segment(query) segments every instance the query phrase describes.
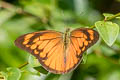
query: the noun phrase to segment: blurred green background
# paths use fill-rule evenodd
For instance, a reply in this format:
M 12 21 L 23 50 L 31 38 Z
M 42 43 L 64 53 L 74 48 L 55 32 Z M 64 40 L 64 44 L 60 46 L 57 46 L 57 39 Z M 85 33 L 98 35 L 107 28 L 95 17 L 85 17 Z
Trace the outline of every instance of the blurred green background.
M 0 71 L 4 71 L 9 67 L 17 67 L 17 68 L 26 62 L 27 62 L 30 54 L 22 50 L 17 48 L 14 44 L 14 40 L 21 35 L 26 33 L 38 31 L 42 30 L 46 30 L 50 29 L 58 31 L 64 31 L 66 26 L 71 28 L 73 29 L 83 27 L 89 27 L 93 25 L 96 21 L 105 19 L 104 18 L 102 14 L 103 13 L 111 13 L 115 14 L 120 12 L 120 0 L 0 0 Z M 65 75 L 60 75 L 50 74 L 50 73 L 46 75 L 41 73 L 40 75 L 34 70 L 29 67 L 26 68 L 22 70 L 22 74 L 20 80 L 120 80 L 120 33 L 115 43 L 110 47 L 109 48 L 101 38 L 98 42 L 98 43 L 88 50 L 88 54 L 86 63 L 80 64 L 77 68 L 77 69 L 70 73 Z M 120 20 L 114 20 L 115 23 L 116 21 L 119 25 L 120 24 Z

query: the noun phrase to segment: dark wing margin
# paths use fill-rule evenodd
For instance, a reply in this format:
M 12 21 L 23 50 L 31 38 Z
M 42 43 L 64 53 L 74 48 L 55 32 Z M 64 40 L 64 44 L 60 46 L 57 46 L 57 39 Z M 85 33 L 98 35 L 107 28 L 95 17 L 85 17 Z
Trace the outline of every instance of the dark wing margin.
M 47 63 L 50 56 L 54 54 L 55 56 L 56 54 L 54 53 L 60 53 L 60 55 L 63 55 L 63 52 L 59 52 L 59 50 L 62 51 L 64 50 L 59 48 L 64 46 L 62 42 L 61 43 L 62 39 L 62 33 L 50 30 L 45 30 L 47 31 L 42 31 L 30 33 L 23 35 L 19 37 L 15 40 L 15 45 L 20 48 L 30 53 L 36 57 L 44 68 L 49 71 L 55 73 L 60 73 L 64 72 L 61 70 L 60 72 L 59 68 L 57 71 L 53 66 L 54 64 L 54 60 L 53 58 L 55 57 L 52 57 L 53 61 L 51 61 L 51 63 L 48 63 L 51 65 L 47 65 L 49 64 Z M 63 58 L 61 57 L 60 56 L 61 60 L 61 62 Z M 58 66 L 57 68 L 59 67 L 57 64 L 56 66 Z M 62 66 L 62 61 L 61 64 Z M 56 60 L 58 60 L 57 58 Z M 51 64 L 52 63 L 52 66 Z
M 66 67 L 66 73 L 71 71 L 76 68 L 79 64 L 82 58 L 82 54 L 90 47 L 94 45 L 99 39 L 99 35 L 98 32 L 92 29 L 88 28 L 79 28 L 81 29 L 76 29 L 71 32 L 70 37 L 70 41 L 67 53 L 68 56 L 66 58 L 67 61 L 66 62 L 67 69 Z
M 34 50 L 30 49 L 30 46 L 37 42 L 38 42 L 38 44 L 42 43 L 39 41 L 44 41 L 53 39 L 60 38 L 62 34 L 63 33 L 60 33 L 55 31 L 49 30 L 45 30 L 47 31 L 42 31 L 36 32 L 25 34 L 19 37 L 14 41 L 16 42 L 14 42 L 17 47 L 27 51 L 31 53 L 31 52 Z M 51 35 L 51 36 L 50 37 L 50 35 Z

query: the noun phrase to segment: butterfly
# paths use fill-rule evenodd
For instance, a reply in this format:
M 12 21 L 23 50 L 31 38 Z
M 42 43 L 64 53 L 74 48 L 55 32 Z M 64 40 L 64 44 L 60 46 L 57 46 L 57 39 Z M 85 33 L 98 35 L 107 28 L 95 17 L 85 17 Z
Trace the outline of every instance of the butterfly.
M 47 30 L 35 32 L 26 34 L 19 37 L 15 40 L 15 45 L 20 48 L 30 53 L 36 57 L 39 61 L 42 66 L 47 70 L 53 73 L 58 74 L 64 74 L 70 72 L 76 68 L 79 64 L 81 62 L 83 53 L 90 47 L 95 44 L 98 40 L 99 39 L 99 35 L 98 32 L 92 29 L 88 28 L 79 28 L 72 31 L 71 32 L 69 28 L 67 29 L 66 29 L 65 33 L 59 32 L 52 30 Z

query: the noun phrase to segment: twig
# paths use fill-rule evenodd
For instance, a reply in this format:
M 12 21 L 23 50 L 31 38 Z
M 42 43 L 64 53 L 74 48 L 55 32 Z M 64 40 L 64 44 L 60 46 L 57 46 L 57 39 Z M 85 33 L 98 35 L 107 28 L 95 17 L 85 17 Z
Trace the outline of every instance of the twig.
M 108 21 L 113 19 L 119 16 L 120 16 L 120 13 L 118 13 L 114 15 L 110 17 L 109 17 L 102 21 Z M 89 28 L 94 28 L 96 26 L 94 25 Z
M 26 62 L 25 63 L 19 66 L 18 68 L 20 69 L 24 67 L 30 63 Z
M 114 15 L 110 17 L 109 17 L 105 20 L 108 20 L 106 21 L 111 20 L 119 16 L 120 16 L 120 13 L 118 13 Z
M 24 14 L 24 11 L 22 9 L 11 4 L 3 1 L 0 1 L 0 7 L 3 8 L 4 8 L 10 11 L 15 11 L 15 12 L 20 14 Z

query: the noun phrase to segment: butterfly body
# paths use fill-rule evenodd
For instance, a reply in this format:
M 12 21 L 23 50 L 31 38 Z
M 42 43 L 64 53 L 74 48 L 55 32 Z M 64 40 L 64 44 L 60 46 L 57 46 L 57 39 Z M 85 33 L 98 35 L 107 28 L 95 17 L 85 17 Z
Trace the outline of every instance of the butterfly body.
M 80 29 L 76 29 L 70 32 L 69 28 L 68 30 L 67 28 L 66 31 L 63 35 L 63 33 L 50 30 L 36 32 L 30 33 L 23 35 L 16 39 L 15 44 L 20 48 L 29 52 L 35 56 L 43 66 L 45 69 L 53 73 L 60 74 L 68 73 L 69 72 L 76 68 L 80 62 L 82 58 L 82 54 L 91 46 L 97 42 L 99 38 L 99 34 L 94 30 L 87 28 L 78 28 Z

